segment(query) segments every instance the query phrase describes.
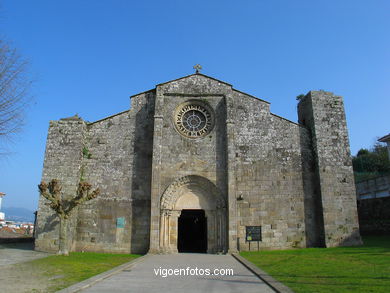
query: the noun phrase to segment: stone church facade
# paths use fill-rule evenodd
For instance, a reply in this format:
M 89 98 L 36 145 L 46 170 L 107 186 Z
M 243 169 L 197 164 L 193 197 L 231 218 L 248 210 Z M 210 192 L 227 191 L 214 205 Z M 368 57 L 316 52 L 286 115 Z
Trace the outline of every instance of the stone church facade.
M 45 155 L 42 179 L 47 182 L 54 178 L 59 179 L 63 187 L 64 196 L 74 196 L 79 182 L 84 179 L 102 191 L 97 198 L 83 204 L 73 213 L 69 229 L 69 244 L 74 251 L 88 251 L 134 253 L 150 253 L 198 252 L 216 253 L 243 250 L 297 248 L 318 246 L 327 247 L 361 244 L 358 226 L 355 190 L 343 101 L 341 97 L 325 91 L 311 91 L 298 102 L 298 124 L 271 113 L 267 102 L 237 90 L 229 84 L 199 73 L 195 74 L 157 85 L 154 89 L 132 96 L 130 110 L 90 123 L 77 116 L 50 122 Z M 56 251 L 58 247 L 58 219 L 41 196 L 37 219 L 36 250 Z M 257 236 L 252 236 L 250 231 L 256 231 Z

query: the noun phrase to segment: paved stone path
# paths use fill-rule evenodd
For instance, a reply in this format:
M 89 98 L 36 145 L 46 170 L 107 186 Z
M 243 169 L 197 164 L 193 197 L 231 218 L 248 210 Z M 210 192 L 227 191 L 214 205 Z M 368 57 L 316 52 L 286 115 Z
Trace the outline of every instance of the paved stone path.
M 152 255 L 146 256 L 144 260 L 136 264 L 129 269 L 124 270 L 95 284 L 81 292 L 86 293 L 113 292 L 117 293 L 124 292 L 151 293 L 170 292 L 170 293 L 181 292 L 189 293 L 196 292 L 221 292 L 225 293 L 234 292 L 252 293 L 250 292 L 262 293 L 275 292 L 261 280 L 247 269 L 230 255 L 187 254 L 174 254 L 170 255 Z M 231 276 L 218 276 L 214 275 L 204 276 L 170 276 L 164 277 L 155 274 L 155 270 L 161 269 L 161 273 L 165 273 L 164 269 L 182 269 L 187 270 L 188 266 L 194 273 L 194 269 L 208 269 L 212 272 L 216 269 L 233 269 L 234 274 Z

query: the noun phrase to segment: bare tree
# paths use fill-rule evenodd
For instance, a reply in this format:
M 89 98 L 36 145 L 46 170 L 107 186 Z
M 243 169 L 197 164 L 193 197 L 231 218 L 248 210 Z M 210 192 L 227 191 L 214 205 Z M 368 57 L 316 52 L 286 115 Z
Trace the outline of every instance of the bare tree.
M 0 39 L 0 141 L 3 143 L 11 138 L 16 133 L 20 131 L 23 124 L 23 121 L 25 109 L 30 99 L 28 93 L 31 83 L 27 77 L 27 61 L 23 60 L 16 50 L 10 47 L 7 43 Z
M 47 184 L 43 181 L 38 185 L 39 191 L 42 196 L 50 201 L 46 204 L 49 206 L 55 211 L 60 220 L 59 243 L 59 249 L 58 254 L 63 255 L 69 255 L 68 238 L 68 229 L 69 219 L 74 208 L 78 206 L 84 202 L 88 201 L 97 197 L 100 192 L 98 188 L 92 191 L 92 185 L 87 182 L 80 182 L 77 190 L 77 194 L 75 197 L 68 199 L 64 199 L 62 191 L 62 187 L 57 179 L 53 179 Z

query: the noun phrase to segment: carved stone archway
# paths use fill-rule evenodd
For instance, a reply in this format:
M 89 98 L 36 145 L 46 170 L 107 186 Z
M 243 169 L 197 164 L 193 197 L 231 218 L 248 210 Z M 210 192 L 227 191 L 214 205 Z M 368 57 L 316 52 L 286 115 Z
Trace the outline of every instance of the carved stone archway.
M 227 250 L 226 239 L 226 208 L 225 201 L 221 193 L 215 185 L 210 181 L 203 177 L 195 175 L 190 175 L 178 179 L 171 184 L 169 186 L 162 195 L 160 201 L 159 250 L 164 253 L 172 253 L 177 252 L 178 219 L 183 209 L 204 209 L 207 220 L 207 253 L 225 252 Z

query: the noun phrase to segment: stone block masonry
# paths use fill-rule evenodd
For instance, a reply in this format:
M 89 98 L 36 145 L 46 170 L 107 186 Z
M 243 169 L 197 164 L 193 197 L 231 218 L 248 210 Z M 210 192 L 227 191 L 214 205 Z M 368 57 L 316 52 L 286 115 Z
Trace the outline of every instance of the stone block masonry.
M 316 197 L 320 200 L 321 204 L 323 228 L 323 240 L 326 247 L 330 247 L 342 245 L 351 245 L 361 243 L 359 231 L 354 181 L 347 128 L 343 101 L 341 97 L 337 96 L 330 92 L 320 91 L 311 91 L 301 100 L 298 106 L 299 121 L 308 128 L 311 134 L 312 144 L 314 154 L 315 186 Z
M 299 123 L 295 123 L 271 113 L 267 102 L 237 90 L 228 83 L 198 73 L 158 85 L 153 89 L 131 97 L 131 106 L 128 110 L 92 123 L 86 122 L 77 116 L 50 122 L 42 179 L 49 182 L 54 177 L 62 182 L 65 196 L 74 196 L 79 180 L 85 180 L 101 190 L 99 197 L 82 205 L 74 213 L 69 229 L 71 250 L 131 253 L 176 253 L 180 244 L 193 238 L 191 245 L 205 248 L 208 253 L 235 252 L 239 250 L 276 249 L 360 244 L 360 237 L 358 227 L 354 186 L 343 102 L 341 97 L 322 91 L 310 91 L 298 104 Z M 56 251 L 58 244 L 58 220 L 41 197 L 39 204 L 36 249 L 46 251 Z M 249 226 L 256 226 L 262 240 L 252 244 L 246 234 Z M 195 226 L 202 214 L 203 227 Z

